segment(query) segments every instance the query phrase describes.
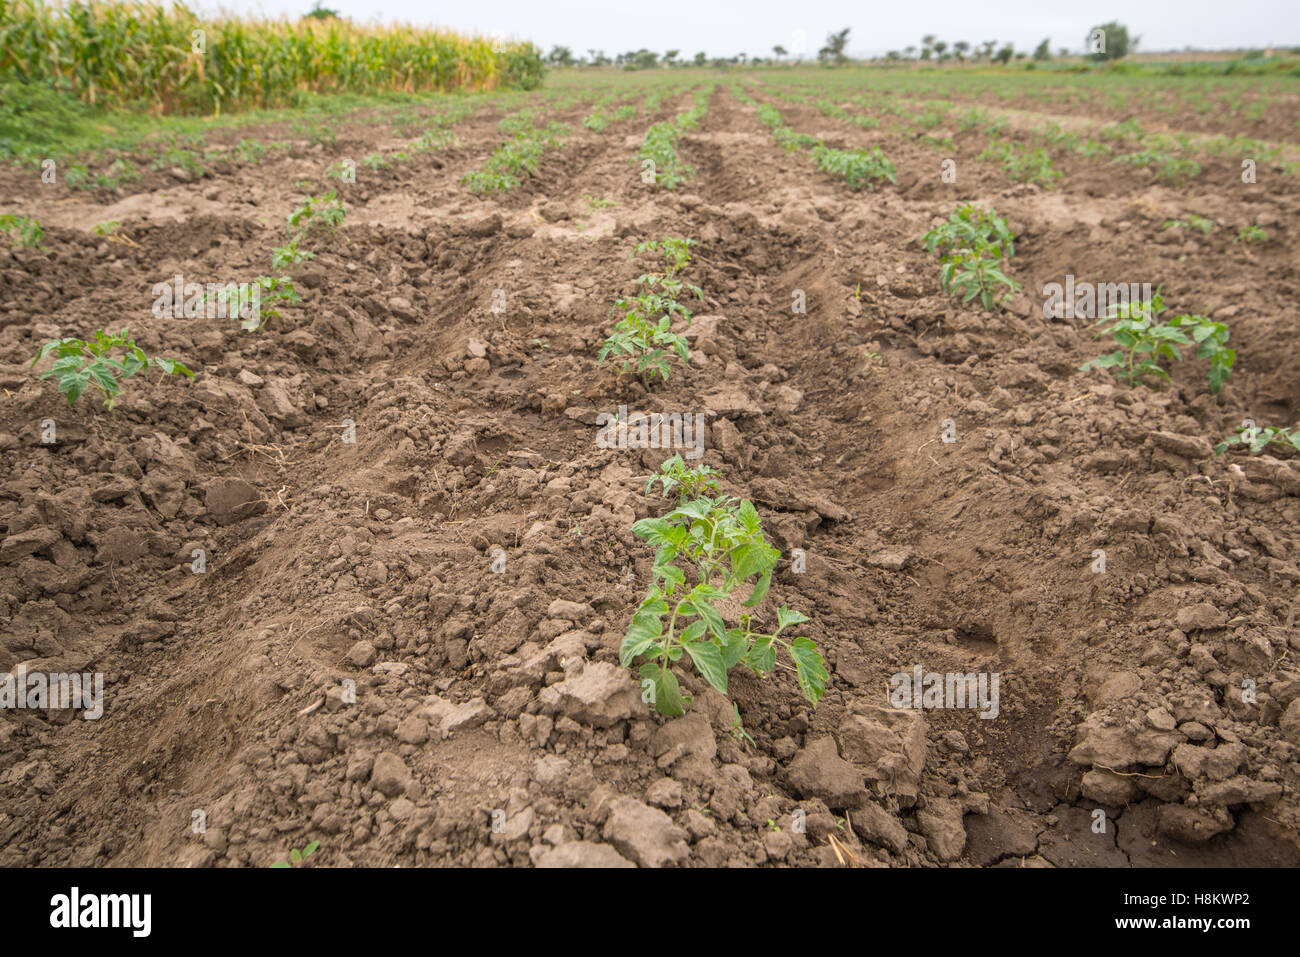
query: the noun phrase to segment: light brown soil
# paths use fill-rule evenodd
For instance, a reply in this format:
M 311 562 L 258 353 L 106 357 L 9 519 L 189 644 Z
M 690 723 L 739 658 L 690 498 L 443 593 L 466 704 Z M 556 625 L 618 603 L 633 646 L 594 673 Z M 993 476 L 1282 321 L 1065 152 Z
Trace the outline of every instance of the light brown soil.
M 264 274 L 301 180 L 387 144 L 389 129 L 348 128 L 333 147 L 215 171 L 209 178 L 91 199 L 0 172 L 0 208 L 37 216 L 48 228 L 44 250 L 0 253 L 0 668 L 105 673 L 105 715 L 92 722 L 63 711 L 0 710 L 0 864 L 266 866 L 316 839 L 319 866 L 547 864 L 587 858 L 599 842 L 640 863 L 836 865 L 832 835 L 861 863 L 901 865 L 1297 865 L 1300 684 L 1296 606 L 1300 472 L 1294 460 L 1209 451 L 1244 418 L 1289 426 L 1299 405 L 1297 187 L 1263 167 L 1254 187 L 1225 159 L 1180 191 L 1154 184 L 1148 173 L 1077 159 L 1056 190 L 1009 184 L 999 168 L 973 161 L 984 143 L 957 136 L 958 184 L 942 184 L 934 149 L 783 104 L 787 123 L 842 147 L 879 142 L 900 169 L 897 186 L 857 193 L 774 144 L 754 113 L 722 87 L 680 151 L 698 175 L 675 195 L 641 184 L 633 158 L 646 124 L 684 108 L 684 97 L 598 134 L 581 129 L 508 198 L 476 200 L 457 182 L 501 141 L 490 111 L 457 128 L 463 145 L 342 186 L 349 222 L 294 274 L 305 301 L 254 335 L 225 320 L 152 318 L 152 285 L 180 274 L 199 282 Z M 708 462 L 755 505 L 784 555 L 772 599 L 807 613 L 832 677 L 815 711 L 782 669 L 763 680 L 733 671 L 730 691 L 751 742 L 733 735 L 731 705 L 688 675 L 696 707 L 673 723 L 631 706 L 550 707 L 544 689 L 616 661 L 619 641 L 649 577 L 651 553 L 629 526 L 661 505 L 643 496 L 646 475 L 671 452 L 599 450 L 594 418 L 623 404 L 635 411 L 709 412 Z M 1077 367 L 1103 350 L 1087 320 L 1044 320 L 1039 289 L 1069 273 L 1089 282 L 1163 282 L 1168 307 L 1228 321 L 1239 365 L 1220 397 L 1210 395 L 1203 363 L 1184 361 L 1164 391 L 1132 390 Z M 687 277 L 704 289 L 690 366 L 653 392 L 594 363 L 612 305 L 642 269 L 627 256 L 634 242 L 669 234 L 701 241 Z M 861 793 L 835 799 L 828 778 L 853 729 L 886 706 L 890 676 L 913 668 L 1001 675 L 1000 716 L 948 709 L 904 715 L 924 763 L 910 792 L 884 762 L 851 764 Z M 994 206 L 1020 235 L 1011 271 L 1026 290 L 996 317 L 948 300 L 917 237 L 966 200 Z M 111 415 L 85 399 L 72 409 L 26 365 L 47 339 L 125 325 L 145 348 L 200 370 L 195 381 L 136 381 Z M 1160 228 L 1190 211 L 1223 224 L 1207 238 Z M 917 758 L 916 744 L 873 732 L 886 757 Z M 255 491 L 232 515 L 219 507 L 232 479 Z M 102 240 L 88 226 L 113 218 L 131 243 Z M 1271 235 L 1259 248 L 1230 241 L 1251 222 Z M 193 549 L 207 551 L 207 574 L 190 573 Z M 41 444 L 44 419 L 56 420 L 58 444 Z M 791 313 L 793 290 L 806 292 L 807 315 Z

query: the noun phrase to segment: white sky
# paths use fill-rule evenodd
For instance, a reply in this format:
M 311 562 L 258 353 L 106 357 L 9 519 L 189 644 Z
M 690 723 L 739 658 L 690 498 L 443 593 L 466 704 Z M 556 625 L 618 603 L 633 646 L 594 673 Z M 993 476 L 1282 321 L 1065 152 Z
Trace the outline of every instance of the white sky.
M 807 54 L 814 55 L 829 32 L 851 26 L 849 52 L 853 55 L 874 55 L 920 43 L 921 35 L 931 33 L 950 44 L 956 40 L 1012 42 L 1018 50 L 1029 50 L 1048 37 L 1053 51 L 1063 47 L 1080 52 L 1090 27 L 1116 18 L 1141 38 L 1140 50 L 1222 49 L 1300 45 L 1300 0 L 1128 0 L 1099 4 L 1013 0 L 929 0 L 913 4 L 872 0 L 585 0 L 445 0 L 436 4 L 414 0 L 326 0 L 325 5 L 356 21 L 400 21 L 532 41 L 545 50 L 562 43 L 582 57 L 590 47 L 611 55 L 644 47 L 659 52 L 676 47 L 686 59 L 701 49 L 711 56 L 769 56 L 775 43 L 794 51 L 801 30 Z M 309 10 L 314 0 L 197 0 L 198 10 L 297 16 Z

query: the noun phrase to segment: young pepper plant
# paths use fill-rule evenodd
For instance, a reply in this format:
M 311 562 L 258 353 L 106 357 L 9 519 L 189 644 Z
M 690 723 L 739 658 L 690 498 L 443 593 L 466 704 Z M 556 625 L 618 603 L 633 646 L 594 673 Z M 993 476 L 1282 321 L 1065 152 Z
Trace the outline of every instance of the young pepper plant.
M 1122 303 L 1110 310 L 1110 314 L 1096 324 L 1113 323 L 1101 333 L 1109 334 L 1120 348 L 1091 360 L 1079 367 L 1081 372 L 1094 368 L 1106 369 L 1132 387 L 1140 382 L 1145 384 L 1146 377 L 1153 376 L 1169 381 L 1171 376 L 1160 363 L 1160 359 L 1182 361 L 1180 346 L 1192 345 L 1191 341 L 1181 329 L 1169 324 L 1157 324 L 1157 318 L 1163 310 L 1163 296 L 1157 291 L 1149 301 Z
M 652 582 L 625 635 L 620 650 L 620 663 L 629 668 L 638 657 L 645 659 L 639 670 L 647 697 L 663 715 L 683 715 L 691 699 L 683 693 L 671 666 L 687 656 L 707 682 L 726 695 L 729 670 L 741 664 L 762 675 L 775 668 L 778 649 L 784 649 L 793 660 L 801 692 L 815 706 L 824 693 L 829 674 L 815 643 L 807 637 L 782 638 L 785 631 L 810 619 L 782 605 L 778 611 L 775 632 L 756 631 L 751 615 L 742 613 L 737 624 L 728 626 L 716 604 L 752 581 L 752 591 L 741 607 L 752 608 L 764 599 L 781 552 L 768 544 L 752 502 L 717 494 L 716 471 L 687 469 L 680 455 L 668 460 L 651 482 L 660 481 L 666 494 L 677 491 L 675 507 L 662 517 L 644 519 L 634 524 L 632 532 L 658 548 L 652 570 Z
M 679 315 L 689 323 L 692 313 L 677 300 L 684 290 L 703 300 L 703 290 L 680 279 L 677 274 L 691 261 L 689 249 L 698 241 L 677 237 L 666 237 L 661 240 L 642 242 L 635 247 L 629 258 L 648 251 L 659 251 L 666 260 L 664 272 L 642 274 L 637 280 L 638 291 L 636 295 L 619 299 L 611 311 L 621 317 L 598 352 L 598 365 L 611 355 L 625 357 L 624 372 L 633 370 L 651 380 L 656 376 L 666 380 L 670 373 L 670 358 L 674 353 L 685 363 L 690 363 L 687 338 L 671 330 L 673 319 Z
M 66 338 L 45 343 L 32 363 L 33 367 L 52 353 L 56 355 L 56 360 L 40 379 L 56 377 L 59 392 L 66 396 L 69 406 L 74 404 L 89 384 L 93 385 L 105 394 L 105 407 L 112 411 L 122 390 L 121 380 L 150 368 L 159 368 L 166 374 L 180 374 L 192 379 L 195 373 L 175 359 L 150 357 L 128 337 L 128 329 L 124 328 L 111 336 L 98 329 L 93 340 Z M 126 353 L 120 358 L 114 358 L 108 353 L 119 348 Z
M 949 221 L 935 227 L 921 238 L 926 253 L 939 253 L 941 264 L 941 289 L 951 296 L 961 295 L 964 303 L 978 296 L 984 309 L 991 311 L 995 305 L 999 305 L 1021 288 L 1019 284 L 1005 275 L 1002 264 L 1014 258 L 1014 234 L 1003 219 L 991 210 L 986 211 L 973 204 L 963 204 L 951 215 Z
M 1102 332 L 1110 334 L 1120 348 L 1092 360 L 1080 367 L 1081 371 L 1097 368 L 1106 369 L 1133 386 L 1151 375 L 1169 381 L 1170 375 L 1160 364 L 1159 359 L 1182 361 L 1180 346 L 1197 346 L 1196 359 L 1210 359 L 1209 380 L 1212 393 L 1218 394 L 1231 374 L 1237 352 L 1227 345 L 1229 330 L 1227 325 L 1200 315 L 1185 314 L 1174 317 L 1167 323 L 1157 323 L 1164 309 L 1162 296 L 1158 290 L 1149 301 L 1122 303 L 1110 310 L 1110 315 L 1097 324 L 1114 323 Z

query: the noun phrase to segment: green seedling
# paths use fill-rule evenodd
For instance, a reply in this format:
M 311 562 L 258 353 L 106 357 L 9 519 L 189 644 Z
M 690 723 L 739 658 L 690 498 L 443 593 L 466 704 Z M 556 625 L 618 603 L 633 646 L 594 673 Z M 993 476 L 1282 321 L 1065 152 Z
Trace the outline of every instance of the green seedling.
M 640 243 L 634 249 L 630 258 L 647 251 L 660 251 L 666 260 L 664 273 L 645 273 L 637 279 L 638 294 L 617 300 L 610 312 L 621 316 L 598 353 L 598 365 L 611 355 L 624 357 L 623 372 L 636 371 L 648 384 L 657 376 L 665 380 L 670 376 L 670 357 L 675 353 L 685 363 L 689 363 L 689 350 L 686 338 L 670 329 L 674 318 L 680 316 L 689 324 L 692 313 L 677 300 L 683 289 L 702 300 L 704 295 L 699 287 L 684 283 L 677 273 L 691 261 L 689 250 L 697 241 L 676 237 L 667 237 L 661 240 Z
M 348 182 L 352 181 L 355 175 L 355 168 L 350 162 L 340 161 L 336 161 L 326 168 L 325 174 L 327 178 L 331 178 L 336 179 L 342 182 Z
M 1268 239 L 1268 234 L 1262 227 L 1252 225 L 1242 227 L 1233 243 L 1244 243 L 1249 245 L 1256 244 L 1264 244 Z
M 227 315 L 233 319 L 239 319 L 241 328 L 246 331 L 256 331 L 266 324 L 268 318 L 280 319 L 283 315 L 272 305 L 280 301 L 295 303 L 302 301 L 291 279 L 286 276 L 273 277 L 261 276 L 255 278 L 251 284 L 238 286 L 233 293 L 224 288 L 216 292 L 216 299 L 227 304 Z
M 337 135 L 334 129 L 327 125 L 308 122 L 294 124 L 291 128 L 293 132 L 305 135 L 308 139 L 310 145 L 334 145 Z
M 120 226 L 120 222 L 115 220 L 111 220 L 96 224 L 92 229 L 95 234 L 102 237 L 112 236 Z
M 787 152 L 794 152 L 798 150 L 812 148 L 821 145 L 821 140 L 808 134 L 800 133 L 786 126 L 779 126 L 772 131 L 773 139 Z
M 687 656 L 707 682 L 726 695 L 729 670 L 739 664 L 762 676 L 775 668 L 778 648 L 784 649 L 793 661 L 800 689 L 814 707 L 824 693 L 828 674 L 815 642 L 803 636 L 788 639 L 780 637 L 789 629 L 810 620 L 801 613 L 781 605 L 774 633 L 757 632 L 751 615 L 741 612 L 735 625 L 728 625 L 716 604 L 752 583 L 752 589 L 741 607 L 756 607 L 765 597 L 781 552 L 767 543 L 754 504 L 729 495 L 688 497 L 687 489 L 716 492 L 716 482 L 706 476 L 690 475 L 679 454 L 663 466 L 675 476 L 679 493 L 674 506 L 665 516 L 635 522 L 632 532 L 656 547 L 652 582 L 623 639 L 620 650 L 620 663 L 629 668 L 637 658 L 645 659 L 639 670 L 644 697 L 664 715 L 682 715 L 691 699 L 683 693 L 671 666 Z M 688 572 L 695 582 L 688 585 Z
M 280 861 L 271 865 L 272 868 L 288 868 L 302 863 L 305 859 L 313 854 L 319 848 L 320 841 L 313 841 L 301 850 L 297 849 L 290 849 L 290 861 Z
M 380 153 L 376 152 L 368 155 L 362 159 L 362 164 L 373 170 L 385 169 L 391 167 L 392 164 Z
M 859 149 L 843 151 L 819 145 L 812 148 L 811 156 L 819 168 L 836 175 L 842 176 L 851 189 L 873 188 L 885 179 L 896 184 L 896 167 L 884 155 L 878 146 L 868 150 Z
M 1157 322 L 1164 309 L 1162 296 L 1158 290 L 1151 300 L 1123 303 L 1110 309 L 1107 316 L 1097 324 L 1113 323 L 1100 334 L 1110 334 L 1120 348 L 1090 361 L 1079 368 L 1082 372 L 1094 368 L 1106 369 L 1132 387 L 1140 382 L 1154 389 L 1146 379 L 1152 377 L 1169 381 L 1170 376 L 1159 360 L 1182 361 L 1181 347 L 1196 345 L 1196 359 L 1210 359 L 1209 381 L 1212 393 L 1218 394 L 1231 374 L 1237 353 L 1226 345 L 1230 334 L 1227 326 L 1199 315 L 1178 315 L 1166 323 Z
M 13 214 L 2 214 L 0 218 L 0 233 L 7 235 L 6 243 L 9 247 L 14 245 L 31 248 L 40 246 L 40 242 L 43 237 L 43 230 L 39 222 L 35 218 L 17 216 Z
M 1167 220 L 1163 225 L 1163 229 L 1195 229 L 1207 236 L 1214 228 L 1214 222 L 1209 218 L 1189 213 L 1186 219 L 1175 219 Z
M 1139 168 L 1155 167 L 1157 177 L 1179 185 L 1198 175 L 1202 168 L 1200 164 L 1190 159 L 1175 156 L 1169 153 L 1147 149 L 1115 157 L 1115 162 L 1124 162 Z
M 1210 359 L 1209 380 L 1212 394 L 1219 394 L 1223 385 L 1231 375 L 1236 355 L 1235 350 L 1227 346 L 1229 330 L 1227 325 L 1200 315 L 1179 315 L 1170 320 L 1170 326 L 1189 328 L 1192 341 L 1197 345 L 1196 359 Z
M 1229 437 L 1215 447 L 1215 455 L 1222 455 L 1232 445 L 1246 445 L 1252 453 L 1258 453 L 1267 447 L 1275 445 L 1283 449 L 1300 451 L 1300 430 L 1293 430 L 1289 428 L 1261 427 L 1245 424 L 1238 430 L 1238 434 Z
M 657 375 L 666 381 L 670 373 L 669 357 L 676 352 L 684 363 L 689 363 L 689 348 L 685 337 L 673 332 L 671 326 L 674 316 L 680 315 L 689 321 L 691 313 L 673 297 L 649 292 L 618 300 L 611 311 L 622 316 L 598 352 L 598 366 L 610 355 L 626 357 L 622 371 L 635 371 L 651 380 Z
M 531 117 L 525 113 L 503 119 L 499 125 L 503 132 L 513 133 L 515 137 L 498 148 L 480 170 L 470 171 L 460 181 L 476 195 L 493 192 L 509 192 L 521 183 L 523 178 L 535 175 L 545 153 L 560 146 L 569 133 L 569 127 L 554 121 L 544 128 L 535 128 Z
M 935 227 L 921 238 L 926 253 L 939 253 L 941 265 L 941 289 L 950 296 L 961 296 L 963 302 L 969 302 L 978 296 L 984 309 L 990 310 L 1006 301 L 1022 287 L 1004 273 L 1002 264 L 1014 258 L 1014 234 L 1003 219 L 992 210 L 986 211 L 973 204 L 964 204 L 953 213 L 947 222 Z
M 322 226 L 334 230 L 343 223 L 346 213 L 334 189 L 322 195 L 309 197 L 287 215 L 288 228 L 301 230 L 304 234 L 316 226 Z
M 646 485 L 645 493 L 648 497 L 657 482 L 661 486 L 660 493 L 664 498 L 682 498 L 693 499 L 701 497 L 705 492 L 716 491 L 718 487 L 717 479 L 722 474 L 705 463 L 693 468 L 688 468 L 681 456 L 678 455 L 662 463 L 658 472 L 652 474 Z
M 1120 349 L 1089 361 L 1080 367 L 1080 372 L 1095 368 L 1104 369 L 1133 386 L 1152 376 L 1168 381 L 1171 377 L 1158 360 L 1182 361 L 1180 346 L 1192 345 L 1183 330 L 1170 324 L 1157 324 L 1156 319 L 1163 310 L 1163 298 L 1158 291 L 1149 301 L 1123 303 L 1111 309 L 1109 315 L 1096 324 L 1114 323 L 1100 333 L 1111 335 Z
M 698 241 L 689 238 L 673 237 L 666 237 L 661 240 L 647 241 L 637 244 L 629 258 L 633 258 L 640 253 L 648 251 L 658 251 L 662 253 L 667 263 L 666 275 L 673 276 L 691 262 L 690 248 L 698 245 Z
M 646 132 L 643 141 L 634 161 L 642 166 L 643 170 L 654 173 L 651 181 L 657 186 L 671 190 L 694 175 L 694 169 L 680 160 L 675 152 L 680 133 L 678 127 L 669 121 L 653 124 Z
M 418 141 L 411 144 L 411 149 L 417 152 L 446 149 L 456 145 L 457 137 L 449 129 L 430 129 L 425 132 Z
M 176 360 L 150 357 L 128 337 L 128 329 L 124 328 L 118 333 L 111 336 L 97 329 L 94 339 L 65 338 L 45 343 L 32 363 L 32 368 L 52 353 L 56 356 L 55 362 L 40 378 L 56 377 L 59 392 L 66 397 L 69 406 L 73 405 L 90 384 L 105 394 L 105 407 L 111 411 L 116 405 L 122 389 L 121 381 L 149 368 L 157 368 L 167 375 L 180 374 L 192 379 L 195 373 Z M 121 349 L 125 355 L 114 357 L 109 354 L 116 349 Z
M 247 163 L 259 163 L 266 151 L 266 147 L 256 139 L 250 138 L 244 138 L 234 148 L 234 155 L 239 161 Z
M 274 248 L 272 256 L 272 268 L 276 271 L 280 271 L 315 257 L 315 253 L 298 247 L 303 234 L 296 234 L 284 246 Z
M 160 152 L 151 165 L 154 170 L 178 167 L 191 177 L 200 177 L 206 175 L 206 170 L 198 154 L 191 150 L 170 146 Z
M 1056 180 L 1061 179 L 1063 174 L 1052 166 L 1051 157 L 1043 147 L 1032 149 L 1016 143 L 1010 143 L 994 138 L 977 159 L 983 161 L 991 159 L 1001 163 L 1009 178 L 1016 182 L 1034 183 L 1050 188 Z

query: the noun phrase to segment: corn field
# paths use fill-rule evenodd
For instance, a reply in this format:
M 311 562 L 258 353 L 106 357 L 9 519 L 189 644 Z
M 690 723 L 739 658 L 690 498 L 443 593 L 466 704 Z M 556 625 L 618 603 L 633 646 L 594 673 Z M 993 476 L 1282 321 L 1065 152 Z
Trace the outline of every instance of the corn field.
M 159 113 L 220 113 L 242 108 L 292 105 L 301 93 L 478 90 L 508 86 L 532 89 L 541 83 L 540 53 L 529 43 L 494 43 L 491 39 L 399 25 L 368 27 L 337 20 L 204 19 L 180 3 L 170 7 L 141 2 L 47 4 L 38 0 L 0 0 L 0 79 L 51 85 L 94 105 L 146 108 Z

